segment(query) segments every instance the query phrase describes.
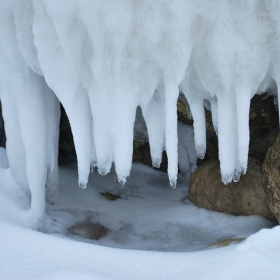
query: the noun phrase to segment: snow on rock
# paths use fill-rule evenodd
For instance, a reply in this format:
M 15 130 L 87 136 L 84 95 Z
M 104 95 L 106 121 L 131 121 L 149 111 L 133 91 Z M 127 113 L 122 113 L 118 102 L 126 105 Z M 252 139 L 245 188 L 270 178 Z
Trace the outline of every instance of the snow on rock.
M 31 210 L 34 221 L 44 214 L 44 187 L 47 182 L 48 198 L 54 200 L 58 177 L 56 167 L 57 147 L 58 103 L 52 92 L 64 106 L 71 125 L 78 159 L 79 185 L 83 188 L 87 186 L 89 172 L 94 166 L 98 166 L 98 173 L 105 175 L 110 171 L 113 161 L 120 184 L 124 184 L 130 173 L 132 156 L 133 130 L 137 106 L 141 107 L 148 130 L 153 166 L 160 166 L 162 149 L 167 151 L 169 180 L 172 187 L 176 186 L 178 167 L 178 148 L 176 103 L 180 89 L 188 100 L 194 120 L 194 136 L 197 155 L 202 158 L 206 150 L 204 105 L 206 100 L 210 101 L 214 126 L 219 137 L 219 157 L 223 183 L 239 180 L 241 174 L 246 174 L 249 139 L 249 129 L 248 120 L 250 100 L 260 87 L 270 86 L 268 81 L 275 80 L 276 84 L 280 84 L 279 40 L 280 30 L 279 14 L 280 6 L 277 0 L 266 1 L 254 0 L 221 1 L 145 0 L 140 3 L 136 0 L 95 0 L 69 0 L 65 6 L 65 0 L 3 0 L 0 4 L 0 31 L 1 35 L 0 50 L 0 78 L 1 98 L 7 131 L 7 152 L 13 177 L 24 192 L 31 191 Z

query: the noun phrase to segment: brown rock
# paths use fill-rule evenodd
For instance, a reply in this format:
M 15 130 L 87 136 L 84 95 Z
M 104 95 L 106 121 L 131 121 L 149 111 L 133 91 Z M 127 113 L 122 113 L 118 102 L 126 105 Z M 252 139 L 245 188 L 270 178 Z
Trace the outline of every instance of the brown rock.
M 262 161 L 264 161 L 266 155 L 269 148 L 276 140 L 279 130 L 279 128 L 278 127 L 271 130 L 254 141 L 251 142 L 249 148 L 249 156 L 260 159 Z
M 270 210 L 267 203 L 267 197 L 263 185 L 263 176 L 261 168 L 261 161 L 253 158 L 249 158 L 247 174 L 241 177 L 240 181 L 236 183 L 231 183 L 227 185 L 224 185 L 221 180 L 219 161 L 214 159 L 207 162 L 198 167 L 191 177 L 189 187 L 189 200 L 199 207 L 202 207 L 211 210 L 234 215 L 259 215 L 271 220 L 275 219 L 273 214 Z
M 265 93 L 260 95 L 256 94 L 251 100 L 249 119 L 250 133 L 250 139 L 251 143 L 258 139 L 274 128 L 278 127 L 278 113 L 275 107 L 274 98 L 273 96 L 266 97 Z
M 98 240 L 101 238 L 106 236 L 110 231 L 110 230 L 101 224 L 92 222 L 90 218 L 88 218 L 84 221 L 76 224 L 67 229 L 67 234 L 70 235 L 76 235 L 85 238 L 94 240 Z
M 269 207 L 274 214 L 280 224 L 280 135 L 279 133 L 275 142 L 269 149 L 267 153 L 263 164 L 264 182 L 264 187 L 267 194 Z
M 184 124 L 193 126 L 193 122 L 190 110 L 186 99 L 181 95 L 180 94 L 181 99 L 178 99 L 177 102 L 177 112 L 178 122 Z
M 150 153 L 150 147 L 148 142 L 142 142 L 135 140 L 134 139 L 133 146 L 133 162 L 137 163 L 141 163 L 148 166 L 152 167 L 152 163 Z

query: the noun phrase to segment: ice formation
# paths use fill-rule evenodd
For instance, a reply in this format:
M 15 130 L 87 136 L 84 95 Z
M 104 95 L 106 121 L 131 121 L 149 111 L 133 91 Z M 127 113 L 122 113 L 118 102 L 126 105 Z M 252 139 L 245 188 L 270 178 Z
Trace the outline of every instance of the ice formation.
M 23 191 L 31 196 L 31 207 L 27 212 L 31 223 L 44 214 L 45 199 L 44 194 L 46 184 L 48 200 L 53 200 L 56 195 L 58 182 L 57 169 L 57 145 L 58 139 L 59 101 L 64 106 L 72 128 L 78 161 L 79 185 L 85 189 L 91 167 L 98 166 L 98 173 L 107 174 L 114 162 L 119 182 L 124 184 L 130 173 L 133 148 L 133 131 L 137 106 L 141 108 L 147 127 L 153 165 L 160 166 L 163 148 L 167 153 L 170 185 L 174 187 L 177 179 L 178 149 L 181 155 L 182 146 L 178 145 L 176 103 L 180 91 L 184 94 L 189 104 L 194 121 L 194 136 L 197 155 L 202 158 L 206 151 L 204 105 L 206 99 L 210 102 L 214 126 L 219 138 L 219 154 L 223 183 L 239 180 L 240 174 L 246 173 L 249 138 L 248 119 L 250 100 L 258 90 L 267 88 L 272 82 L 280 83 L 279 37 L 280 33 L 280 5 L 278 0 L 265 1 L 261 0 L 172 0 L 118 0 L 67 0 L 16 0 L 2 0 L 0 4 L 0 60 L 0 90 L 7 135 L 7 154 L 12 175 Z M 182 168 L 194 169 L 188 164 L 193 160 L 178 158 Z M 179 125 L 179 132 L 185 130 Z

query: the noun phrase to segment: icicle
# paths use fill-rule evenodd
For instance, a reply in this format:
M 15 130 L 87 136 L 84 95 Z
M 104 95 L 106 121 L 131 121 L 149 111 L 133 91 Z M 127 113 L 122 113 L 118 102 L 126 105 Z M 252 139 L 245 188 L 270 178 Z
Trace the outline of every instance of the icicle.
M 114 150 L 114 160 L 116 173 L 119 181 L 121 185 L 124 185 L 128 176 L 129 176 L 131 168 L 133 151 L 133 130 L 137 104 L 133 95 L 124 95 L 123 93 L 130 90 L 129 88 L 125 88 L 118 85 L 116 87 L 117 91 L 113 100 L 111 109 L 114 113 L 114 117 L 112 121 L 112 139 Z
M 204 103 L 204 99 L 213 100 L 210 94 L 202 85 L 200 81 L 194 68 L 192 59 L 189 64 L 184 78 L 180 85 L 180 89 L 185 96 L 188 102 L 192 115 L 194 122 L 194 129 L 195 145 L 198 157 L 203 159 L 206 151 L 206 131 L 205 120 Z
M 26 172 L 26 168 L 25 155 L 20 128 L 18 112 L 17 113 L 16 102 L 12 93 L 10 87 L 3 86 L 2 80 L 0 77 L 2 88 L 1 97 L 3 117 L 5 121 L 5 132 L 7 137 L 6 148 L 7 155 L 12 176 L 18 185 L 19 187 L 19 197 L 20 195 L 26 208 L 30 208 L 30 191 L 28 186 L 28 182 Z M 12 82 L 12 80 L 7 80 L 7 82 Z M 3 59 L 2 64 L 4 67 Z
M 153 166 L 159 168 L 161 163 L 162 157 L 162 153 L 165 146 L 165 130 L 164 121 L 165 117 L 164 112 L 164 103 L 158 91 L 155 91 L 153 97 L 149 103 L 146 109 L 147 110 L 143 109 L 143 113 L 147 126 L 149 138 L 150 150 L 152 161 Z
M 47 142 L 48 168 L 46 186 L 46 197 L 49 202 L 52 203 L 56 200 L 59 194 L 59 185 L 58 162 L 58 154 L 59 134 L 60 112 L 60 105 L 58 100 L 52 90 L 51 91 L 45 83 L 43 87 L 44 91 L 44 95 L 46 104 L 45 119 L 47 123 Z
M 235 137 L 237 134 L 237 124 L 238 123 L 234 122 L 236 114 L 236 104 L 233 96 L 230 94 L 226 96 L 221 96 L 218 100 L 218 120 L 219 118 L 218 127 L 219 149 L 219 156 L 221 168 L 222 181 L 226 184 L 231 182 L 233 177 L 235 173 L 236 159 L 236 142 Z
M 165 123 L 165 145 L 166 151 L 168 158 L 168 173 L 170 184 L 172 188 L 176 188 L 177 177 L 178 171 L 178 153 L 177 122 L 177 101 L 179 94 L 179 89 L 175 86 L 170 83 L 165 83 Z
M 37 48 L 39 61 L 45 77 L 46 81 L 55 93 L 64 107 L 70 122 L 72 131 L 78 160 L 79 185 L 82 189 L 86 187 L 94 150 L 92 142 L 91 121 L 91 113 L 87 96 L 83 87 L 80 82 L 80 74 L 79 70 L 84 74 L 83 69 L 73 67 L 74 64 L 80 66 L 79 56 L 83 51 L 81 42 L 84 34 L 83 26 L 79 25 L 79 22 L 75 22 L 75 18 L 68 18 L 68 14 L 69 10 L 75 14 L 76 13 L 74 2 L 70 2 L 67 10 L 61 9 L 66 13 L 62 14 L 57 14 L 56 5 L 60 5 L 64 4 L 58 0 L 55 6 L 51 5 L 46 5 L 41 1 L 33 1 L 35 14 L 34 21 L 34 41 Z M 71 30 L 71 25 L 76 23 L 80 28 Z M 73 40 L 79 43 L 75 45 L 72 44 Z M 62 16 L 64 20 L 61 23 Z

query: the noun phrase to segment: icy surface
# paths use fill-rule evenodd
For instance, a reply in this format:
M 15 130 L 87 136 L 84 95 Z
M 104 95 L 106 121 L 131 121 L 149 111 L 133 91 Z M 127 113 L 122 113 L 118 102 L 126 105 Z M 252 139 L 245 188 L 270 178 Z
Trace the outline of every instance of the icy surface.
M 179 90 L 183 92 L 189 104 L 194 122 L 195 147 L 198 157 L 203 158 L 206 149 L 204 105 L 206 100 L 211 106 L 214 127 L 219 137 L 219 156 L 223 183 L 239 180 L 241 174 L 246 174 L 249 139 L 249 129 L 248 120 L 250 100 L 255 93 L 273 84 L 277 86 L 280 82 L 279 42 L 280 28 L 279 18 L 280 8 L 279 1 L 243 0 L 232 1 L 182 0 L 145 0 L 140 2 L 136 0 L 69 0 L 65 6 L 65 0 L 1 0 L 0 5 L 0 36 L 0 77 L 1 99 L 8 138 L 7 151 L 12 175 L 22 191 L 31 202 L 28 218 L 32 225 L 44 215 L 44 189 L 46 183 L 50 202 L 57 196 L 58 177 L 56 165 L 57 149 L 58 104 L 56 97 L 62 103 L 70 121 L 78 159 L 79 187 L 86 188 L 90 170 L 97 165 L 99 174 L 105 175 L 110 171 L 113 163 L 120 183 L 124 185 L 130 173 L 133 148 L 133 134 L 136 109 L 141 107 L 147 128 L 153 165 L 159 167 L 163 148 L 168 155 L 168 174 L 171 187 L 176 187 L 178 169 L 177 164 L 184 162 L 177 156 L 182 147 L 178 141 L 176 106 Z
M 179 175 L 177 190 L 173 190 L 168 186 L 167 175 L 141 165 L 133 165 L 131 175 L 123 188 L 119 187 L 119 198 L 114 201 L 108 200 L 99 193 L 116 189 L 112 173 L 105 177 L 95 173 L 90 175 L 88 187 L 85 191 L 76 187 L 77 169 L 60 169 L 61 194 L 55 205 L 47 204 L 48 219 L 43 233 L 30 230 L 21 225 L 16 207 L 6 199 L 7 191 L 13 186 L 11 177 L 0 176 L 0 256 L 0 279 L 42 279 L 46 280 L 63 279 L 190 279 L 279 279 L 280 239 L 280 227 L 258 231 L 262 228 L 272 228 L 272 223 L 258 216 L 244 217 L 236 217 L 197 208 L 184 197 L 188 189 Z M 72 235 L 69 228 L 84 221 L 101 224 L 110 229 L 108 235 L 98 240 L 90 239 L 86 227 Z M 206 247 L 216 241 L 229 238 L 248 238 L 240 244 L 222 248 Z M 1 186 L 10 185 L 7 190 Z

